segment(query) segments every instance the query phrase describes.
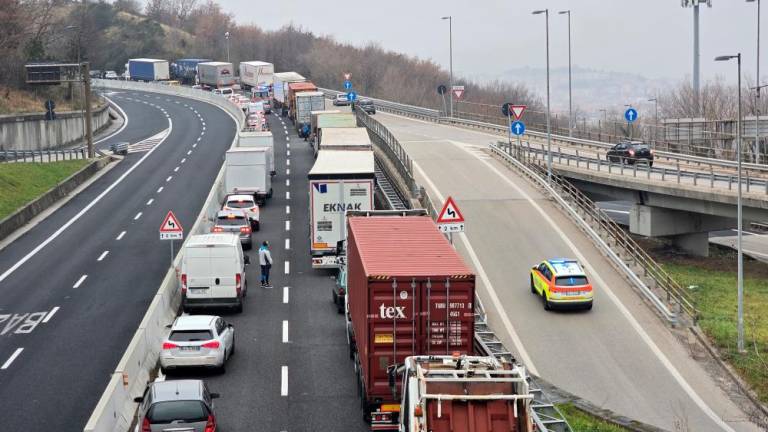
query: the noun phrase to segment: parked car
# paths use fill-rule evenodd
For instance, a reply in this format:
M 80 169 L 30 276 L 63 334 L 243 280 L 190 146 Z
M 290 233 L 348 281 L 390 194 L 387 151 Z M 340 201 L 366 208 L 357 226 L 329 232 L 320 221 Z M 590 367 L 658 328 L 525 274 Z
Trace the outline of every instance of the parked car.
M 182 315 L 177 318 L 171 326 L 171 330 L 168 336 L 163 342 L 160 354 L 160 369 L 166 374 L 168 370 L 187 367 L 201 367 L 216 368 L 223 371 L 226 362 L 235 350 L 234 328 L 231 324 L 227 324 L 220 316 L 202 315 Z
M 247 284 L 245 266 L 250 264 L 250 258 L 244 253 L 238 236 L 230 233 L 191 235 L 183 247 L 180 268 L 180 282 L 182 298 L 182 307 L 185 313 L 193 309 L 232 307 L 237 312 L 242 312 L 245 297 L 247 293 Z
M 234 90 L 230 87 L 226 87 L 222 88 L 216 88 L 212 90 L 212 93 L 216 95 L 228 97 L 233 95 L 234 94 Z
M 252 230 L 250 222 L 246 213 L 242 210 L 220 210 L 217 214 L 214 224 L 211 230 L 214 233 L 230 232 L 239 235 L 243 249 L 248 250 L 252 248 Z
M 361 99 L 355 104 L 355 108 L 359 108 L 369 114 L 376 114 L 376 109 L 374 103 L 371 99 Z
M 111 70 L 110 71 L 106 71 L 104 78 L 107 79 L 114 80 L 118 79 L 118 76 L 116 72 Z
M 350 105 L 350 102 L 347 97 L 346 94 L 337 94 L 334 99 L 333 101 L 333 105 L 336 106 L 345 106 Z
M 225 198 L 222 210 L 241 210 L 245 212 L 251 224 L 252 229 L 255 231 L 260 231 L 260 210 L 258 205 L 255 200 L 253 195 L 245 194 L 228 194 Z
M 644 162 L 653 167 L 654 154 L 649 145 L 641 141 L 625 141 L 617 144 L 609 150 L 606 155 L 606 159 L 611 162 L 617 162 L 630 164 L 634 164 L 638 162 Z
M 206 384 L 201 380 L 184 380 L 162 381 L 150 383 L 142 396 L 133 399 L 139 404 L 138 418 L 141 432 L 159 432 L 171 430 L 182 430 L 186 432 L 214 432 L 217 424 L 213 400 L 219 397 L 218 393 L 210 392 Z M 182 424 L 184 429 L 176 429 Z

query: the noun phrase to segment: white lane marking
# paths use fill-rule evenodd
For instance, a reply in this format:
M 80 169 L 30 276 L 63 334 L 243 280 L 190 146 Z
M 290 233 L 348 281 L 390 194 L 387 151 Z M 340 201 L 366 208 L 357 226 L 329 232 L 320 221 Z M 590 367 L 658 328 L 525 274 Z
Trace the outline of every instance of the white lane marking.
M 206 125 L 206 123 L 205 122 L 201 122 L 202 126 L 205 127 Z
M 117 241 L 118 239 L 118 241 L 122 239 L 126 233 L 126 231 L 122 231 L 116 238 Z
M 206 130 L 206 127 L 204 126 L 203 125 L 202 130 L 204 132 L 201 132 L 201 136 L 203 135 L 205 130 Z
M 53 308 L 52 309 L 45 317 L 42 322 L 45 323 L 49 322 L 50 320 L 60 308 L 61 307 L 57 306 Z
M 150 198 L 147 202 L 146 205 L 148 206 L 152 204 L 154 200 L 154 198 Z
M 288 151 L 286 152 L 288 157 L 290 157 L 290 150 L 286 150 Z
M 288 322 L 287 320 L 283 320 L 282 325 L 282 342 L 284 343 L 288 343 L 289 339 L 288 338 Z
M 205 133 L 205 131 L 203 130 L 200 135 L 202 137 Z
M 286 175 L 290 175 L 290 169 L 288 168 L 286 168 Z
M 156 192 L 157 193 L 161 193 L 163 190 L 165 188 L 161 186 L 161 188 L 160 186 Z
M 287 286 L 283 288 L 283 302 L 284 304 L 288 304 L 289 302 L 289 286 L 288 288 Z
M 285 249 L 288 250 L 290 249 L 290 239 L 286 238 L 285 241 Z
M 192 151 L 193 150 L 189 150 L 187 153 L 187 155 L 191 155 Z
M 197 140 L 197 142 L 201 141 L 201 137 L 198 137 Z
M 290 214 L 290 206 L 288 205 L 286 205 L 286 214 Z
M 286 186 L 290 186 L 290 180 L 288 179 L 286 179 Z
M 8 368 L 13 362 L 21 353 L 24 349 L 25 348 L 17 348 L 14 352 L 6 361 L 0 368 L 0 369 L 4 370 Z M 286 368 L 285 373 L 285 379 L 287 380 L 287 367 L 283 367 Z M 287 396 L 287 382 L 285 384 L 285 388 L 286 394 Z
M 116 108 L 120 113 L 124 121 L 122 125 L 118 130 L 107 136 L 94 142 L 94 144 L 98 144 L 120 133 L 127 127 L 129 120 L 127 115 L 122 108 L 113 101 L 108 97 L 102 96 Z
M 284 129 L 288 130 L 287 129 L 287 127 L 284 123 L 283 125 Z
M 611 209 L 607 209 L 603 208 L 602 211 L 606 212 L 623 214 L 627 214 L 631 213 L 629 211 L 617 210 Z
M 536 202 L 523 190 L 488 161 L 473 153 L 455 141 L 451 143 L 472 155 L 500 177 L 529 202 L 572 251 L 578 260 L 583 264 L 599 285 L 638 334 L 662 364 L 678 383 L 685 392 L 702 411 L 722 429 L 731 432 L 735 431 L 719 417 L 694 390 L 634 317 L 578 249 L 565 234 L 562 230 Z M 460 238 L 468 245 L 465 234 L 461 233 Z M 419 168 L 418 168 L 426 180 L 426 174 Z M 529 366 L 532 373 L 538 374 Z M 414 167 L 419 166 L 414 162 Z
M 134 220 L 138 220 L 142 215 L 142 212 L 139 212 L 135 215 Z
M 290 143 L 286 143 L 286 148 L 289 149 L 290 149 Z
M 79 288 L 86 279 L 88 276 L 85 274 L 81 276 L 73 286 L 74 289 Z
M 178 166 L 176 167 L 175 167 L 173 171 L 175 172 L 179 172 L 177 171 L 181 168 Z
M 287 135 L 286 137 L 286 141 L 290 141 L 290 139 Z
M 191 146 L 194 148 L 198 147 L 197 146 L 197 143 L 195 143 Z M 190 152 L 191 154 L 191 151 Z
M 282 366 L 281 369 L 281 396 L 288 396 L 288 366 Z
M 290 262 L 286 260 L 284 264 L 284 272 L 286 275 L 290 274 Z
M 288 231 L 290 230 L 290 222 L 291 221 L 287 220 L 285 222 L 285 230 Z
M 102 252 L 102 253 L 97 259 L 98 262 L 102 261 L 109 253 L 108 249 Z
M 0 276 L 0 283 L 4 280 L 22 265 L 28 261 L 41 250 L 49 244 L 93 207 L 97 203 L 136 169 L 145 160 L 171 135 L 172 129 L 172 120 L 169 118 L 169 132 L 158 144 L 151 149 L 140 159 L 100 194 L 74 216 L 70 219 L 50 236 L 3 273 Z
M 179 162 L 182 164 L 184 164 L 186 162 L 186 158 L 184 158 Z
M 286 161 L 286 165 L 289 166 L 290 166 L 290 159 L 287 159 Z
M 172 180 L 173 176 L 168 176 L 166 180 L 166 182 L 170 182 Z
M 286 191 L 286 200 L 290 200 L 290 192 L 288 191 Z

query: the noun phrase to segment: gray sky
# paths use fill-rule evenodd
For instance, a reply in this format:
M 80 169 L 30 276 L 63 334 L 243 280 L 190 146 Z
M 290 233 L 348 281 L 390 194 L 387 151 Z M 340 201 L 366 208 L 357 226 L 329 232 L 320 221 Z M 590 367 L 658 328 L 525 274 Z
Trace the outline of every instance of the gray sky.
M 529 13 L 534 9 L 548 7 L 550 11 L 550 55 L 552 66 L 567 66 L 567 17 L 555 12 L 568 8 L 572 10 L 573 63 L 582 67 L 623 72 L 635 72 L 647 77 L 681 79 L 692 74 L 692 9 L 682 9 L 680 0 L 509 0 L 505 1 L 491 0 L 393 0 L 371 1 L 329 0 L 281 0 L 265 3 L 260 7 L 251 0 L 219 0 L 225 10 L 234 13 L 239 23 L 253 23 L 267 29 L 275 29 L 292 22 L 321 35 L 331 35 L 340 41 L 361 45 L 368 41 L 378 41 L 384 48 L 434 60 L 448 68 L 448 23 L 439 19 L 445 15 L 453 15 L 454 72 L 466 77 L 489 76 L 517 66 L 544 67 L 545 25 L 543 15 L 534 16 Z M 738 0 L 713 0 L 713 8 L 701 7 L 701 59 L 702 81 L 718 74 L 735 81 L 737 64 L 717 63 L 712 60 L 717 55 L 742 52 L 744 74 L 755 77 L 756 4 Z M 767 76 L 766 53 L 761 58 L 761 75 Z M 768 33 L 768 22 L 764 22 L 763 34 Z

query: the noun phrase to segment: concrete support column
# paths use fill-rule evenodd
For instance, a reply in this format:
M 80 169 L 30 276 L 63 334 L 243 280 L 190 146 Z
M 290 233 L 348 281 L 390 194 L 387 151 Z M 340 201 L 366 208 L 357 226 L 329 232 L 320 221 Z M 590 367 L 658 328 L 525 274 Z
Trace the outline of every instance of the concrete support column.
M 692 255 L 702 257 L 709 257 L 709 234 L 705 232 L 703 233 L 695 233 L 678 235 L 670 237 L 674 245 Z

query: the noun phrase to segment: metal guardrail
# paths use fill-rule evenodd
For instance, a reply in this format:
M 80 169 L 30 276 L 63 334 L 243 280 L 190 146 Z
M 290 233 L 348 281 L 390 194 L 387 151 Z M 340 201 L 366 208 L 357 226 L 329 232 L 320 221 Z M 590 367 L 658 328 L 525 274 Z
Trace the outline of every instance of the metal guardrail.
M 54 162 L 68 160 L 83 159 L 87 159 L 87 151 L 86 147 L 76 147 L 78 148 L 55 150 L 10 150 L 0 151 L 0 163 L 36 162 Z

